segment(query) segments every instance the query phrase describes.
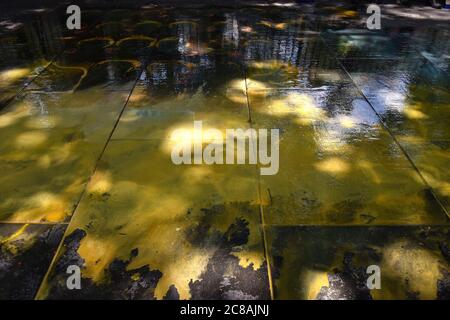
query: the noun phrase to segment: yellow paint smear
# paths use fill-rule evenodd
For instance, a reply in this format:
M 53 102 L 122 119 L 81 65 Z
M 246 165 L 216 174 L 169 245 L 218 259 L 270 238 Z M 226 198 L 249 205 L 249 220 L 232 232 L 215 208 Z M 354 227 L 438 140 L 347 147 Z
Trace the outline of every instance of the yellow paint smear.
M 24 224 L 21 228 L 14 233 L 8 237 L 0 241 L 1 246 L 2 245 L 17 238 L 23 234 L 26 230 L 28 228 L 29 224 Z

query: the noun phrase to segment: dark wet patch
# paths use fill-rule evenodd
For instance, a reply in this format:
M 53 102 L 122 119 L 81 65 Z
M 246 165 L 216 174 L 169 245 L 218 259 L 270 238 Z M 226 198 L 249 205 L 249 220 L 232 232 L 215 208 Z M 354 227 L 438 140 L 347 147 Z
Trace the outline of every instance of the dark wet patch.
M 344 255 L 342 270 L 334 269 L 332 274 L 328 274 L 329 287 L 322 287 L 316 299 L 321 300 L 372 300 L 372 298 L 366 284 L 367 278 L 366 270 L 361 267 L 354 267 L 352 264 L 353 253 L 349 252 Z
M 270 299 L 267 268 L 265 261 L 257 268 L 251 263 L 244 267 L 240 263 L 240 258 L 235 255 L 241 251 L 256 250 L 248 245 L 250 232 L 259 232 L 259 228 L 251 227 L 247 217 L 258 219 L 258 205 L 252 205 L 248 202 L 234 202 L 214 206 L 197 210 L 191 209 L 186 213 L 186 219 L 199 222 L 187 228 L 184 237 L 191 245 L 208 250 L 212 250 L 213 254 L 198 280 L 188 282 L 192 299 Z M 46 299 L 155 299 L 154 291 L 165 270 L 152 270 L 148 264 L 136 269 L 127 270 L 128 265 L 140 254 L 137 248 L 132 250 L 127 260 L 116 258 L 106 267 L 100 280 L 95 282 L 91 279 L 82 275 L 81 280 L 81 290 L 67 290 L 66 281 L 69 276 L 66 272 L 70 264 L 80 267 L 82 274 L 85 261 L 78 252 L 81 242 L 87 235 L 87 231 L 76 229 L 65 238 L 60 255 L 47 281 L 49 290 Z M 163 298 L 167 300 L 176 300 L 181 297 L 175 285 L 171 285 Z M 231 220 L 227 217 L 235 212 L 239 212 L 243 216 Z M 225 223 L 226 228 L 223 232 L 221 219 L 232 221 L 229 225 Z M 262 249 L 257 242 L 256 249 Z
M 267 269 L 266 261 L 258 269 L 251 263 L 245 267 L 239 265 L 239 258 L 232 254 L 244 250 L 249 250 L 253 248 L 243 247 L 248 245 L 250 233 L 260 231 L 248 219 L 259 219 L 258 213 L 259 207 L 246 202 L 233 202 L 224 204 L 218 204 L 208 208 L 202 208 L 197 212 L 190 208 L 186 214 L 191 217 L 199 215 L 198 222 L 186 230 L 185 237 L 193 246 L 213 249 L 214 253 L 198 280 L 189 282 L 191 299 L 270 299 Z M 217 223 L 221 217 L 229 216 L 233 211 L 239 214 L 223 233 L 217 229 Z
M 437 299 L 448 299 L 450 288 L 449 263 L 446 256 L 448 254 L 449 232 L 448 227 L 282 227 L 271 227 L 269 231 L 269 242 L 271 253 L 272 273 L 276 298 L 290 299 L 295 298 L 305 299 L 311 292 L 311 286 L 317 290 L 317 294 L 309 299 L 355 299 L 359 300 L 374 299 L 430 299 L 432 295 Z M 369 290 L 366 285 L 369 275 L 366 269 L 370 265 L 380 266 L 381 278 L 381 289 Z M 325 275 L 328 281 L 321 286 L 304 276 L 312 271 Z M 436 278 L 436 283 L 429 283 L 430 286 L 436 287 L 436 292 L 423 292 L 420 288 L 427 290 L 422 279 L 425 275 L 431 281 Z M 423 268 L 429 268 L 427 275 L 423 274 Z
M 450 239 L 449 242 L 445 243 L 446 242 L 441 242 L 440 241 L 439 246 L 441 253 L 449 263 L 450 261 Z
M 350 223 L 356 220 L 357 215 L 360 210 L 364 208 L 364 203 L 360 200 L 351 199 L 347 199 L 342 201 L 335 204 L 332 209 L 327 215 L 331 222 L 336 223 Z
M 163 298 L 165 300 L 179 300 L 180 298 L 178 291 L 174 285 L 171 285 L 168 290 L 166 294 Z
M 367 224 L 371 223 L 377 219 L 372 215 L 365 213 L 365 206 L 362 194 L 355 194 L 352 199 L 348 199 L 330 204 L 322 203 L 318 197 L 312 193 L 304 190 L 299 190 L 295 192 L 293 190 L 288 197 L 277 195 L 270 196 L 270 205 L 266 208 L 268 217 L 276 223 L 280 217 L 289 213 L 289 217 L 293 221 L 319 221 L 324 218 L 327 223 L 338 224 L 348 224 L 357 221 L 361 221 Z
M 88 278 L 81 276 L 81 290 L 76 289 L 70 290 L 66 287 L 66 282 L 69 275 L 65 272 L 70 265 L 75 265 L 83 269 L 84 259 L 79 255 L 77 251 L 80 245 L 80 241 L 86 236 L 86 231 L 77 229 L 65 238 L 63 246 L 63 253 L 57 261 L 56 266 L 49 278 L 52 285 L 48 294 L 47 299 L 124 299 L 131 300 L 154 299 L 154 290 L 162 274 L 159 270 L 151 270 L 150 266 L 146 265 L 136 269 L 127 270 L 128 266 L 135 257 L 139 254 L 138 249 L 133 249 L 128 260 L 114 259 L 109 265 L 104 272 L 104 281 L 97 283 Z
M 206 269 L 201 275 L 199 280 L 189 282 L 191 295 L 193 300 L 202 299 L 210 300 L 213 299 L 243 299 L 247 300 L 260 299 L 270 299 L 266 262 L 255 271 L 252 263 L 245 268 L 239 265 L 239 260 L 236 256 L 232 255 L 233 250 L 242 245 L 247 243 L 249 234 L 248 222 L 238 217 L 233 224 L 229 226 L 228 230 L 221 236 L 219 246 L 212 257 L 208 262 Z
M 252 206 L 249 202 L 233 202 L 231 203 L 214 205 L 208 208 L 200 208 L 199 212 L 192 212 L 192 209 L 188 210 L 187 215 L 200 215 L 199 220 L 188 228 L 185 234 L 186 240 L 190 242 L 193 245 L 201 247 L 208 247 L 221 246 L 224 240 L 224 234 L 222 233 L 213 226 L 216 219 L 230 214 L 230 210 L 235 210 L 242 215 L 237 221 L 240 222 L 245 223 L 245 226 L 241 226 L 236 232 L 230 232 L 231 235 L 238 238 L 232 240 L 232 244 L 236 246 L 242 245 L 247 243 L 250 231 L 247 220 L 243 217 L 252 216 L 256 211 L 256 206 Z M 234 223 L 227 228 L 235 228 Z M 228 241 L 231 239 L 225 239 Z
M 446 151 L 450 150 L 450 141 L 443 140 L 445 141 L 431 141 L 432 144 L 437 146 L 444 151 Z
M 445 216 L 445 212 L 439 203 L 432 189 L 430 188 L 426 188 L 421 191 L 426 207 L 426 211 L 430 213 L 430 214 L 437 213 L 441 213 L 443 217 Z
M 450 271 L 445 269 L 441 268 L 442 277 L 443 278 L 438 280 L 437 285 L 437 299 L 440 300 L 450 300 Z
M 65 227 L 64 225 L 9 225 L 0 224 L 0 239 L 4 238 L 0 243 L 0 299 L 10 299 L 14 300 L 23 299 L 29 300 L 34 298 L 40 284 L 47 270 L 58 245 L 62 238 Z M 26 228 L 23 232 L 5 243 L 7 238 L 12 236 L 20 232 L 21 228 Z
M 289 197 L 278 195 L 273 195 L 269 194 L 270 201 L 270 205 L 265 209 L 267 213 L 266 214 L 270 220 L 276 217 L 282 217 L 285 212 L 289 212 L 293 217 L 297 217 L 301 219 L 314 215 L 322 206 L 319 199 L 309 192 L 301 190 L 297 192 L 291 192 Z

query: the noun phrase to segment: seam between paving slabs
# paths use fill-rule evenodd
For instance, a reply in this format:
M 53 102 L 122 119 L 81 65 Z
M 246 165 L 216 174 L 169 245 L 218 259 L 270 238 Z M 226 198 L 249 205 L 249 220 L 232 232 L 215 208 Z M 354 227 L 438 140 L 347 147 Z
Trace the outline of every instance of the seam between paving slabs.
M 394 141 L 402 151 L 414 169 L 418 174 L 424 184 L 431 193 L 444 214 L 448 220 L 450 217 L 450 215 L 433 188 L 429 184 L 418 167 L 416 165 L 404 147 L 399 142 L 394 134 L 383 120 L 379 113 L 375 109 L 366 96 L 362 91 L 358 85 L 356 84 L 351 76 L 342 64 L 339 62 L 344 71 L 351 80 L 355 85 L 358 90 L 362 95 L 366 101 L 370 106 L 377 116 L 379 118 L 380 122 L 387 131 Z
M 128 104 L 130 98 L 147 64 L 143 64 L 138 74 L 127 98 L 108 137 L 104 146 L 95 164 L 94 168 L 89 177 L 84 187 L 82 192 L 75 205 L 69 220 L 68 222 L 67 222 L 69 226 L 75 215 L 79 205 L 85 194 L 89 183 L 97 169 L 100 161 L 105 152 L 108 145 L 114 132 L 117 127 L 122 116 Z M 47 270 L 45 275 L 42 280 L 36 293 L 35 294 L 34 299 L 36 300 L 42 290 L 45 283 L 55 263 L 59 253 L 63 245 L 65 237 L 67 236 L 67 231 L 69 228 L 67 227 L 65 231 L 63 236 L 60 241 L 50 264 Z
M 261 180 L 260 173 L 259 175 L 260 166 L 261 165 L 257 164 L 255 172 L 257 179 L 257 184 L 259 203 L 261 229 L 262 243 L 265 257 L 266 261 L 268 281 L 269 283 L 269 291 L 271 300 L 274 300 L 274 292 L 271 265 L 268 246 L 266 231 L 266 227 L 264 215 L 264 211 L 262 205 Z M 242 65 L 244 77 L 245 93 L 247 105 L 248 113 L 248 122 L 251 129 L 253 124 L 251 114 L 251 108 L 248 91 L 247 78 L 247 74 L 245 65 Z
M 320 38 L 325 45 L 328 50 L 330 55 L 337 61 L 340 67 L 351 81 L 358 91 L 369 105 L 373 112 L 375 113 L 383 127 L 385 128 L 391 137 L 406 157 L 414 169 L 419 175 L 421 179 L 424 184 L 430 191 L 439 206 L 448 220 L 450 216 L 445 207 L 440 200 L 440 199 L 436 194 L 434 190 L 428 183 L 410 156 L 399 142 L 393 133 L 387 125 L 383 120 L 381 116 L 376 110 L 363 92 L 353 79 L 350 74 L 339 59 L 331 51 L 327 43 L 320 33 Z
M 29 222 L 17 221 L 0 221 L 0 225 L 16 225 L 20 224 L 37 225 L 67 225 L 70 223 L 66 222 L 47 222 L 33 221 Z
M 423 227 L 450 227 L 450 224 L 446 223 L 432 224 L 406 224 L 401 224 L 267 224 L 268 227 L 273 228 L 291 228 L 289 227 L 298 228 L 310 227 L 321 228 L 385 228 L 408 227 L 414 228 Z

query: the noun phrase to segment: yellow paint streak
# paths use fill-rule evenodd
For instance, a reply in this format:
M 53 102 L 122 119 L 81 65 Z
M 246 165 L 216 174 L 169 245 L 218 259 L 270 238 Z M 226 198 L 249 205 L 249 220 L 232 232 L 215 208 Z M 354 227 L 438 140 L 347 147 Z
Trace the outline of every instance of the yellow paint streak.
M 280 30 L 286 29 L 288 24 L 286 23 L 275 23 L 265 20 L 263 20 L 258 23 L 258 24 L 263 25 L 270 28 Z
M 84 39 L 78 42 L 78 45 L 85 43 L 97 41 L 104 41 L 108 42 L 108 44 L 104 46 L 104 48 L 110 46 L 114 44 L 114 39 L 110 37 L 91 37 L 93 38 Z
M 123 42 L 135 40 L 147 41 L 149 42 L 148 47 L 152 46 L 155 42 L 155 38 L 150 37 L 141 35 L 136 35 L 128 37 L 118 40 L 116 43 L 117 46 L 120 46 Z
M 190 25 L 195 27 L 199 25 L 196 22 L 187 20 L 179 20 L 181 21 L 177 21 L 169 24 L 169 28 L 170 27 L 181 25 Z
M 167 42 L 176 42 L 179 40 L 175 37 L 168 37 L 164 38 L 158 41 L 156 45 L 159 48 L 162 43 Z
M 135 27 L 139 26 L 148 25 L 152 25 L 161 26 L 161 23 L 157 21 L 151 20 L 145 20 L 143 21 L 136 24 L 135 23 Z
M 2 245 L 15 239 L 22 235 L 26 230 L 28 228 L 29 224 L 24 224 L 21 228 L 14 233 L 8 237 L 0 241 L 0 245 Z
M 346 10 L 341 8 L 337 8 L 338 14 L 339 17 L 350 18 L 354 18 L 358 16 L 358 12 L 354 10 Z
M 56 63 L 53 64 L 53 65 L 58 68 L 62 69 L 77 70 L 81 70 L 82 72 L 82 74 L 79 80 L 75 85 L 70 91 L 72 92 L 76 90 L 86 76 L 88 72 L 87 68 L 79 66 L 61 66 Z

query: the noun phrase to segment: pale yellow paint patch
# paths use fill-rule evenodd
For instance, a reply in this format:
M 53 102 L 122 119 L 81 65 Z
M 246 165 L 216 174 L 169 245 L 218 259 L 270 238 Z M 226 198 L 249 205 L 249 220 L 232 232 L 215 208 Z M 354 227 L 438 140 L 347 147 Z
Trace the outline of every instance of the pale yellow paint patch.
M 327 272 L 323 272 L 312 270 L 307 270 L 304 274 L 302 283 L 306 284 L 305 295 L 306 293 L 306 299 L 311 300 L 315 300 L 320 291 L 322 287 L 329 287 L 329 283 L 328 276 Z
M 41 214 L 42 211 L 45 212 L 45 217 L 47 221 L 53 222 L 60 221 L 64 218 L 65 214 L 65 210 L 67 203 L 63 197 L 49 192 L 41 192 L 36 194 L 26 201 L 26 205 L 34 209 L 26 210 L 17 214 L 18 216 L 25 217 L 32 217 L 36 215 Z
M 391 277 L 395 277 L 399 281 L 386 281 L 382 282 L 382 288 L 387 285 L 388 289 L 384 288 L 383 292 L 390 291 L 397 292 L 397 288 L 389 288 L 391 284 L 397 286 L 401 284 L 405 285 L 408 278 L 409 288 L 405 287 L 404 290 L 408 290 L 413 292 L 418 291 L 421 299 L 436 299 L 437 285 L 437 280 L 441 278 L 441 274 L 439 268 L 441 264 L 437 256 L 423 248 L 412 246 L 408 241 L 399 241 L 386 248 L 383 253 L 383 259 L 380 267 L 383 273 Z M 382 294 L 379 290 L 373 290 L 372 293 L 377 299 L 377 295 Z M 380 298 L 387 298 L 383 296 Z
M 16 143 L 18 147 L 31 148 L 36 147 L 41 145 L 47 140 L 48 136 L 49 135 L 44 132 L 38 131 L 28 131 L 30 132 L 25 132 L 18 135 L 16 139 Z
M 79 249 L 78 250 L 79 255 L 85 260 L 83 271 L 83 276 L 90 278 L 94 281 L 98 282 L 103 280 L 104 273 L 103 271 L 113 260 L 117 254 L 117 249 L 115 245 L 116 241 L 112 241 L 111 242 L 112 238 L 108 239 L 103 238 L 99 239 L 88 235 L 87 237 L 81 240 Z
M 25 77 L 30 73 L 30 69 L 26 68 L 17 68 L 15 69 L 11 69 L 0 72 L 0 87 L 5 87 L 10 85 L 19 79 Z
M 247 268 L 250 264 L 253 264 L 252 268 L 255 270 L 259 269 L 262 265 L 265 260 L 264 255 L 261 253 L 263 252 L 248 251 L 247 250 L 243 251 L 233 252 L 232 254 L 238 258 L 239 258 L 239 265 L 243 267 L 243 268 Z
M 403 111 L 405 114 L 407 118 L 412 119 L 418 120 L 421 119 L 425 119 L 429 117 L 421 111 L 419 110 L 409 108 L 405 108 Z
M 103 171 L 99 170 L 101 171 L 96 171 L 96 172 L 91 179 L 91 180 L 88 186 L 87 191 L 90 193 L 102 194 L 110 191 L 112 187 L 113 181 L 112 183 L 112 178 L 110 173 L 106 171 Z
M 315 164 L 315 167 L 320 171 L 337 174 L 342 174 L 347 173 L 350 169 L 350 168 L 349 164 L 345 161 L 336 157 L 333 157 L 319 162 Z

